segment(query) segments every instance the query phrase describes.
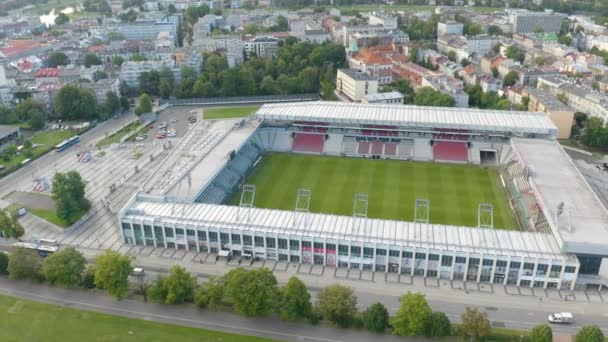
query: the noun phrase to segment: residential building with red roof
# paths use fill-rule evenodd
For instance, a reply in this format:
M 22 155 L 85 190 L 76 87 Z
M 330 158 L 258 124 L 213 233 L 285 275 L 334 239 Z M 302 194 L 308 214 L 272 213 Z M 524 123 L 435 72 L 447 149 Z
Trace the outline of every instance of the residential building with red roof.
M 59 83 L 59 78 L 60 70 L 57 68 L 42 68 L 37 71 L 35 75 L 36 83 L 37 87 L 43 84 Z
M 392 71 L 394 50 L 390 47 L 373 47 L 371 48 L 363 48 L 349 59 L 349 64 L 350 68 L 363 71 L 369 74 L 371 78 L 378 81 L 379 85 L 383 85 L 392 83 Z
M 28 56 L 41 54 L 52 49 L 52 48 L 48 46 L 44 46 L 34 40 L 10 40 L 0 47 L 0 57 L 6 58 L 9 62 L 17 60 Z

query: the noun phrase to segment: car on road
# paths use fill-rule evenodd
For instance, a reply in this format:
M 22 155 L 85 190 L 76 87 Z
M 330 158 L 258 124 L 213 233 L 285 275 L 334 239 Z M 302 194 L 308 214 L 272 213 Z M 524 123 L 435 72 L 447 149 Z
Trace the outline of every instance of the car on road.
M 548 320 L 550 323 L 563 324 L 571 323 L 573 321 L 573 317 L 572 313 L 566 312 L 557 312 L 559 313 L 554 313 L 548 316 Z

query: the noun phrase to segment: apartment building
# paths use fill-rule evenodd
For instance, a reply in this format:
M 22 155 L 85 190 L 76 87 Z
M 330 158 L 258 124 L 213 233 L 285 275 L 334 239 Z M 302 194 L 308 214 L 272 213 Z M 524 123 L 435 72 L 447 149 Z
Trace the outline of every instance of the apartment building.
M 378 81 L 374 79 L 368 74 L 365 72 L 349 69 L 340 69 L 337 71 L 336 90 L 347 97 L 351 102 L 361 102 L 364 96 L 378 93 Z

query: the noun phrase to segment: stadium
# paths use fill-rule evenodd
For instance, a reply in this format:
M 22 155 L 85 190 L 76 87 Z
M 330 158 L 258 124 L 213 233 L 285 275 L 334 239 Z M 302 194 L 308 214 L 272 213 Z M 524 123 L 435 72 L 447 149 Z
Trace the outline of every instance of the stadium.
M 328 102 L 303 102 L 265 105 L 247 120 L 200 122 L 173 147 L 168 157 L 118 214 L 125 243 L 251 258 L 313 264 L 431 278 L 545 288 L 570 289 L 607 285 L 608 279 L 608 211 L 555 139 L 556 128 L 547 116 L 541 113 L 387 105 L 370 105 Z

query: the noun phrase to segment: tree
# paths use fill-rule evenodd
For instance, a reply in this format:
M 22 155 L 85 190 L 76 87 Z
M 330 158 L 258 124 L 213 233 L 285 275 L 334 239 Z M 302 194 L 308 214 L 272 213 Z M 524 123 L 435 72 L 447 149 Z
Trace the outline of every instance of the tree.
M 186 302 L 194 301 L 194 293 L 196 286 L 196 279 L 182 267 L 178 265 L 176 265 L 171 268 L 168 276 L 164 280 L 166 292 L 165 304 L 180 304 Z
M 12 214 L 6 210 L 0 210 L 0 235 L 6 238 L 18 238 L 24 235 L 24 228 Z
M 578 332 L 575 338 L 575 342 L 604 342 L 605 340 L 604 335 L 602 331 L 599 326 L 595 325 L 588 325 L 582 327 Z
M 461 323 L 462 321 L 461 330 L 463 336 L 477 339 L 483 337 L 485 337 L 489 335 L 491 329 L 490 322 L 488 318 L 487 313 L 483 313 L 479 312 L 476 308 L 467 307 L 465 312 L 461 316 Z
M 44 127 L 44 125 L 48 116 L 44 107 L 42 104 L 30 98 L 19 103 L 15 108 L 15 114 L 17 118 L 21 121 L 25 121 L 29 122 L 33 130 L 38 130 Z
M 460 62 L 460 64 L 464 67 L 468 66 L 468 65 L 472 63 L 466 58 L 462 58 Z
M 530 334 L 530 341 L 533 342 L 552 342 L 553 340 L 551 327 L 546 324 L 540 324 L 542 325 L 538 325 L 533 328 Z
M 172 14 L 177 12 L 177 10 L 174 4 L 169 4 L 167 8 L 168 13 L 171 13 Z
M 364 313 L 363 318 L 364 327 L 368 330 L 374 332 L 384 332 L 389 322 L 389 316 L 388 312 L 386 308 L 382 303 L 376 302 L 368 307 Z
M 456 104 L 454 98 L 447 94 L 441 93 L 429 87 L 421 87 L 415 92 L 413 103 L 420 106 L 437 106 L 452 107 Z
M 546 62 L 546 58 L 542 56 L 538 56 L 534 58 L 534 63 L 538 66 L 543 66 Z
M 491 69 L 492 75 L 495 79 L 496 78 L 499 76 L 499 72 L 497 68 L 496 67 L 492 67 Z
M 239 268 L 230 271 L 225 275 L 223 279 L 225 286 L 225 293 L 234 303 L 235 311 L 246 316 L 266 316 L 272 313 L 277 305 L 278 297 L 277 280 L 269 269 L 265 268 L 250 270 L 246 270 Z
M 434 312 L 430 315 L 429 320 L 428 329 L 427 333 L 429 336 L 440 337 L 446 336 L 450 335 L 451 331 L 451 324 L 449 319 L 445 313 L 441 312 Z
M 310 314 L 312 307 L 310 299 L 311 297 L 305 285 L 301 280 L 294 276 L 288 280 L 286 285 L 282 289 L 279 307 L 280 316 L 285 320 L 295 321 L 296 320 L 306 318 Z
M 246 34 L 253 35 L 257 33 L 258 29 L 256 25 L 254 24 L 248 24 L 243 27 L 243 33 Z
M 4 252 L 0 252 L 0 275 L 8 275 L 8 270 L 9 258 L 8 254 Z
M 123 255 L 117 252 L 111 250 L 107 250 L 102 254 L 96 256 L 95 280 L 95 286 L 106 289 L 109 294 L 120 300 L 126 297 L 128 290 L 128 277 L 132 269 L 132 264 L 133 258 L 127 255 Z
M 507 58 L 509 58 L 521 62 L 519 63 L 523 63 L 525 59 L 525 52 L 515 45 L 512 45 L 507 48 L 506 53 Z
M 201 308 L 207 308 L 211 310 L 217 310 L 221 305 L 223 299 L 224 293 L 224 285 L 221 280 L 211 275 L 206 283 L 199 287 L 195 295 L 195 304 Z
M 481 25 L 476 23 L 469 24 L 467 32 L 465 32 L 465 34 L 473 36 L 482 34 L 483 33 L 483 29 Z
M 457 55 L 455 51 L 449 51 L 447 55 L 450 61 L 456 62 L 457 58 Z
M 409 292 L 401 297 L 401 304 L 400 308 L 392 322 L 393 330 L 395 334 L 405 336 L 415 336 L 422 335 L 426 333 L 428 321 L 432 313 L 431 309 L 423 295 L 419 293 L 413 293 Z
M 103 63 L 102 61 L 97 55 L 93 54 L 86 54 L 84 58 L 84 64 L 86 68 L 89 68 L 94 65 L 100 65 Z
M 66 120 L 85 119 L 95 119 L 98 115 L 97 101 L 93 93 L 88 89 L 82 88 L 72 85 L 66 85 L 60 89 L 55 98 L 55 110 L 59 117 Z
M 9 257 L 8 270 L 10 279 L 19 280 L 29 279 L 39 281 L 43 279 L 41 272 L 42 263 L 40 256 L 37 251 L 29 249 L 17 248 L 10 253 Z
M 86 185 L 77 171 L 70 171 L 66 173 L 56 173 L 53 178 L 52 183 L 52 197 L 55 202 L 58 216 L 70 224 L 75 222 L 82 214 L 90 209 L 90 203 L 85 197 L 85 187 Z
M 326 319 L 337 324 L 339 327 L 348 327 L 351 323 L 357 311 L 356 307 L 357 303 L 357 299 L 351 288 L 336 284 L 325 287 L 318 295 L 318 309 L 322 316 Z
M 145 113 L 153 112 L 152 111 L 152 102 L 149 96 L 145 93 L 143 93 L 139 98 L 137 107 L 135 107 L 134 112 L 135 114 L 139 116 Z
M 60 12 L 55 18 L 54 23 L 55 21 L 55 25 L 62 25 L 69 22 L 70 20 L 69 16 L 62 12 Z
M 566 35 L 563 35 L 558 38 L 558 43 L 561 44 L 568 46 L 571 46 L 573 41 L 573 40 L 570 36 Z
M 69 64 L 69 59 L 67 55 L 65 53 L 61 52 L 52 52 L 47 59 L 46 64 L 49 67 L 53 67 L 63 66 Z
M 80 284 L 86 265 L 86 260 L 83 255 L 73 247 L 67 247 L 44 259 L 42 270 L 47 280 L 53 285 L 68 288 Z
M 124 62 L 124 58 L 120 56 L 113 56 L 112 59 L 112 63 L 116 66 L 121 66 Z
M 506 74 L 503 80 L 503 85 L 508 87 L 513 86 L 517 83 L 519 76 L 518 78 L 518 73 L 515 71 L 510 71 L 510 72 Z
M 106 94 L 106 99 L 104 104 L 107 109 L 112 113 L 113 113 L 120 109 L 121 108 L 121 104 L 120 99 L 113 91 L 108 91 Z

